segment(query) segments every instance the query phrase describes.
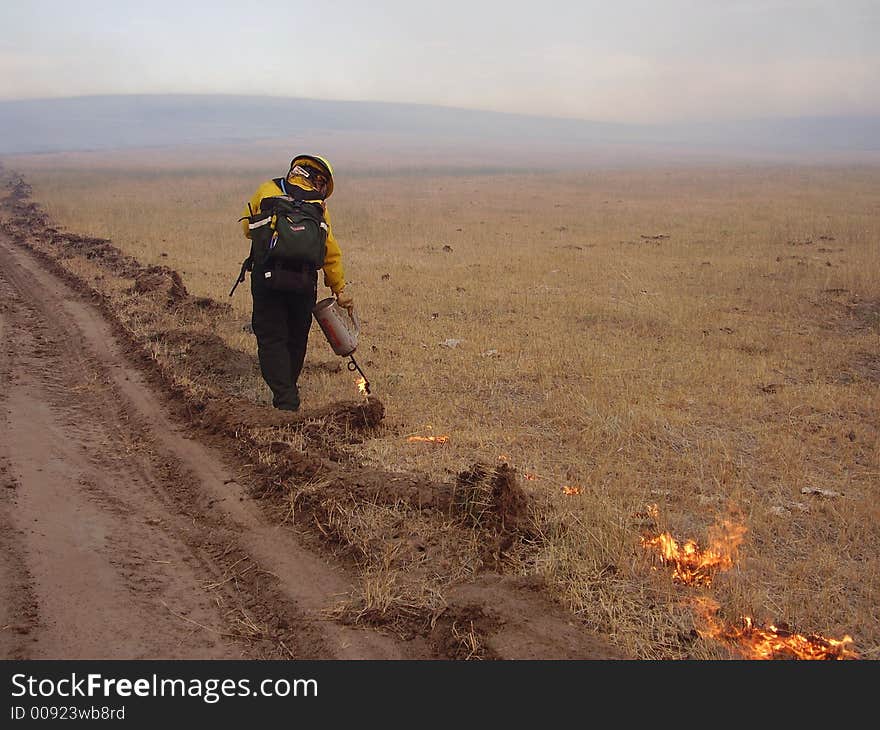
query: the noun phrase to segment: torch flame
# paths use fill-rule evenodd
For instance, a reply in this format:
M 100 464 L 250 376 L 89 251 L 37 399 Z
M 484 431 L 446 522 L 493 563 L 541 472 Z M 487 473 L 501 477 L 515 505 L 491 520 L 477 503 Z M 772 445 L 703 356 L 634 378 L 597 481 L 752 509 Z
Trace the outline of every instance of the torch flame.
M 368 395 L 367 388 L 367 380 L 363 377 L 359 377 L 356 382 L 357 387 L 360 394 L 366 396 Z
M 407 438 L 407 442 L 425 442 L 442 444 L 448 441 L 449 437 L 445 435 L 441 435 L 439 436 L 411 436 Z
M 848 634 L 839 640 L 825 637 L 818 634 L 799 634 L 785 627 L 778 627 L 773 625 L 757 626 L 750 617 L 743 617 L 738 625 L 728 625 L 717 617 L 718 605 L 709 598 L 698 602 L 705 625 L 696 630 L 701 637 L 715 639 L 732 645 L 746 659 L 766 660 L 773 659 L 830 660 L 859 659 L 859 654 L 849 646 L 854 642 Z
M 725 520 L 720 527 L 717 526 L 710 531 L 710 545 L 703 551 L 692 538 L 681 544 L 668 532 L 650 538 L 641 537 L 642 544 L 646 549 L 653 548 L 659 555 L 661 563 L 671 565 L 673 570 L 673 580 L 690 585 L 709 586 L 716 573 L 730 569 L 734 562 L 738 548 L 747 530 L 745 526 Z

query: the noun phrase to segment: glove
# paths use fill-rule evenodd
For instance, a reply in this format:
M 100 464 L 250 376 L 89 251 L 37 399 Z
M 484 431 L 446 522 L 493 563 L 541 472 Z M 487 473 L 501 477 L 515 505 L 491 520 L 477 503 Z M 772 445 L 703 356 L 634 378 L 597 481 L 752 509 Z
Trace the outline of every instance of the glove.
M 348 310 L 349 315 L 353 315 L 354 304 L 353 297 L 345 291 L 345 288 L 336 293 L 336 300 L 338 305 Z

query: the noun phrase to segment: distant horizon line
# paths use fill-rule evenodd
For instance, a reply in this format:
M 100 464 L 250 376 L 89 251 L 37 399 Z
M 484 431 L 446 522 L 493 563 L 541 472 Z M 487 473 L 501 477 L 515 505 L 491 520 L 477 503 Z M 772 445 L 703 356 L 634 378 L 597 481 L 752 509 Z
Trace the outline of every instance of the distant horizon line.
M 665 127 L 686 124 L 702 125 L 765 122 L 781 122 L 799 120 L 880 119 L 880 111 L 872 113 L 828 114 L 815 113 L 791 115 L 681 119 L 670 121 L 637 122 L 616 120 L 612 121 L 585 117 L 530 114 L 477 107 L 468 107 L 436 103 L 306 97 L 302 96 L 287 96 L 275 94 L 257 94 L 222 92 L 116 92 L 112 93 L 94 93 L 57 96 L 10 98 L 0 98 L 0 104 L 21 104 L 98 99 L 147 97 L 268 99 L 350 105 L 371 105 L 393 107 L 407 107 L 427 109 L 441 109 L 453 112 L 467 112 L 525 119 L 552 120 L 567 122 L 580 122 L 597 125 L 609 125 L 635 127 Z

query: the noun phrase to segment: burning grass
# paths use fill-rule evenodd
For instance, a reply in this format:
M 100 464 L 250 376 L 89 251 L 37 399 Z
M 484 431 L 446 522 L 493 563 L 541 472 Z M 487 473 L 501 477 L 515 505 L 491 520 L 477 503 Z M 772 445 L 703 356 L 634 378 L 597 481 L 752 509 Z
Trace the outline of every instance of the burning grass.
M 713 527 L 710 531 L 708 545 L 703 549 L 693 538 L 681 542 L 667 532 L 650 537 L 643 536 L 641 540 L 642 546 L 658 555 L 660 562 L 671 568 L 673 579 L 686 585 L 709 586 L 717 573 L 728 570 L 734 565 L 739 547 L 742 543 L 747 530 L 746 526 L 730 520 L 724 520 L 720 526 Z
M 853 640 L 848 634 L 839 639 L 828 638 L 817 633 L 801 634 L 785 625 L 757 625 L 751 617 L 743 617 L 735 623 L 728 623 L 719 617 L 720 606 L 712 600 L 705 598 L 696 602 L 700 610 L 701 625 L 696 629 L 701 637 L 718 641 L 730 646 L 744 659 L 769 660 L 791 659 L 796 660 L 835 660 L 860 659 L 859 654 L 852 648 Z
M 656 170 L 519 177 L 354 178 L 337 187 L 333 216 L 363 324 L 359 355 L 375 395 L 362 392 L 341 421 L 329 413 L 279 438 L 283 424 L 265 423 L 264 468 L 274 470 L 287 452 L 271 450 L 273 441 L 304 455 L 317 446 L 338 465 L 359 464 L 389 475 L 425 474 L 425 481 L 403 493 L 391 482 L 339 489 L 308 474 L 276 473 L 274 490 L 299 495 L 289 517 L 318 516 L 313 529 L 352 545 L 365 571 L 363 595 L 351 597 L 349 616 L 361 621 L 407 615 L 419 604 L 428 618 L 450 586 L 485 570 L 538 575 L 585 626 L 606 634 L 632 655 L 651 659 L 709 656 L 678 593 L 689 585 L 711 590 L 733 615 L 760 615 L 768 605 L 794 623 L 855 634 L 863 656 L 875 656 L 880 640 L 875 608 L 880 573 L 878 409 L 869 354 L 878 348 L 875 312 L 880 278 L 875 169 Z M 39 244 L 58 252 L 65 265 L 110 299 L 184 391 L 200 394 L 217 387 L 231 403 L 199 417 L 252 436 L 231 413 L 266 410 L 267 395 L 253 366 L 254 338 L 246 330 L 250 303 L 243 287 L 230 302 L 227 293 L 244 251 L 233 219 L 264 169 L 236 175 L 171 171 L 91 170 L 54 160 L 29 162 L 36 196 L 68 230 L 105 238 L 153 269 L 149 277 L 126 277 L 126 260 L 117 256 L 113 277 L 97 265 L 87 241 L 52 233 Z M 336 403 L 353 386 L 316 332 L 302 382 L 306 407 Z M 511 542 L 493 512 L 493 467 L 463 483 L 459 477 L 499 455 L 510 467 L 529 506 Z M 453 484 L 460 503 L 456 518 L 438 518 L 429 484 Z M 704 527 L 728 503 L 740 504 L 748 531 Z M 631 516 L 657 501 L 670 524 L 647 532 Z M 161 266 L 177 272 L 185 291 L 226 308 L 192 306 Z M 135 222 L 168 219 L 171 213 L 180 225 L 174 232 Z M 464 617 L 454 625 L 464 647 L 472 624 Z M 236 356 L 209 360 L 217 339 Z M 194 199 L 168 203 L 169 188 Z M 213 190 L 210 202 L 187 191 Z M 748 561 L 737 553 L 748 535 Z M 834 499 L 801 489 L 818 486 Z M 517 201 L 535 200 L 528 212 Z M 646 570 L 645 554 L 659 570 Z
M 731 646 L 745 659 L 787 659 L 810 660 L 859 659 L 859 655 L 851 647 L 853 640 L 848 634 L 839 640 L 828 638 L 816 633 L 806 635 L 795 632 L 785 625 L 757 625 L 751 617 L 743 617 L 734 624 L 726 623 L 720 616 L 720 604 L 708 596 L 698 595 L 691 599 L 700 617 L 700 625 L 695 629 L 701 638 L 715 640 Z M 710 531 L 710 546 L 702 550 L 694 539 L 689 539 L 681 545 L 667 532 L 650 538 L 642 536 L 642 547 L 658 552 L 662 563 L 670 567 L 673 580 L 686 585 L 708 588 L 716 574 L 733 568 L 738 550 L 747 531 L 746 527 L 731 520 L 725 520 Z M 656 506 L 652 505 L 646 513 L 652 518 L 658 518 Z

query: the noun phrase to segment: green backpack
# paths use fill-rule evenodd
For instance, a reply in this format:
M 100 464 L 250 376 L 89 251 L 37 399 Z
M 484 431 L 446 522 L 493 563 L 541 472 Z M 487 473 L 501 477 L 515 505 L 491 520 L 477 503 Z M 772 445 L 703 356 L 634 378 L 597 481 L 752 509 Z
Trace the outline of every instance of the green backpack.
M 270 270 L 277 267 L 300 267 L 317 270 L 323 267 L 326 253 L 326 243 L 329 230 L 324 218 L 323 200 L 313 191 L 307 191 L 297 187 L 286 185 L 283 177 L 273 181 L 284 191 L 283 195 L 264 198 L 260 205 L 260 212 L 249 219 L 253 246 L 252 255 L 254 264 Z

